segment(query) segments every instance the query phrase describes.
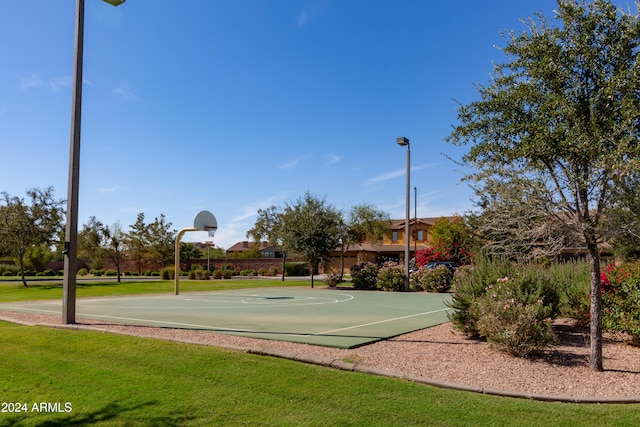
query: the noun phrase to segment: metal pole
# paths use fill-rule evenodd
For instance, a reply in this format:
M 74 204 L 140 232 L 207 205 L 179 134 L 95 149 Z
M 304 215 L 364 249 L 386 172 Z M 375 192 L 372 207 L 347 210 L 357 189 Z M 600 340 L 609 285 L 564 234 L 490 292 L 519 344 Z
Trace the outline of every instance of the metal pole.
M 180 239 L 186 232 L 191 231 L 198 231 L 198 229 L 192 227 L 190 228 L 185 228 L 180 230 L 177 235 L 175 241 L 175 246 L 174 250 L 175 254 L 174 277 L 174 294 L 177 295 L 179 294 L 179 286 L 180 264 Z
M 417 221 L 417 187 L 414 187 L 414 223 L 415 221 L 414 228 L 415 235 L 414 240 L 414 258 L 417 254 L 417 240 L 418 236 Z
M 405 247 L 405 291 L 409 291 L 409 287 L 410 281 L 409 277 L 410 245 L 410 145 L 411 144 L 407 143 L 407 154 L 406 177 L 406 214 Z
M 80 156 L 81 114 L 82 92 L 84 21 L 84 0 L 77 0 L 76 5 L 74 73 L 72 93 L 71 134 L 70 149 L 67 206 L 64 251 L 64 268 L 63 291 L 62 324 L 75 324 L 76 304 L 77 243 L 79 178 Z

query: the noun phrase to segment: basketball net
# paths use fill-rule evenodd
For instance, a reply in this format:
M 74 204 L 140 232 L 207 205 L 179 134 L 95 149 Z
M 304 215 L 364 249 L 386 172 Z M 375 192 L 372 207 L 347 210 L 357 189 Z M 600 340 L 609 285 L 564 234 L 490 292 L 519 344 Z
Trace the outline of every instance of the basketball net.
M 205 227 L 205 231 L 207 231 L 209 237 L 214 237 L 215 233 L 217 229 L 216 227 Z

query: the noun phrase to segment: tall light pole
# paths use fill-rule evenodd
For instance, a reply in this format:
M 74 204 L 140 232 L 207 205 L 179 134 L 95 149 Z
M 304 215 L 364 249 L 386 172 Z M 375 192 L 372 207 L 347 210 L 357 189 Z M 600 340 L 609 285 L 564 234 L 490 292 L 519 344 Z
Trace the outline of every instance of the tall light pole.
M 414 187 L 414 230 L 415 234 L 414 241 L 414 257 L 418 256 L 417 255 L 417 240 L 418 236 L 417 221 L 417 187 Z
M 65 239 L 63 252 L 64 256 L 63 300 L 62 313 L 62 324 L 75 324 L 76 300 L 77 246 L 78 212 L 79 176 L 80 162 L 81 109 L 82 99 L 83 52 L 84 36 L 84 0 L 76 0 L 75 40 L 74 71 L 72 94 L 71 130 L 69 166 L 67 207 L 66 218 Z M 102 0 L 115 6 L 122 4 L 126 0 Z
M 410 146 L 409 139 L 405 137 L 398 137 L 396 141 L 398 145 L 407 147 L 406 170 L 406 206 L 405 229 L 405 291 L 409 291 L 409 281 L 410 241 L 410 170 Z
M 213 244 L 213 242 L 211 241 L 205 241 L 205 245 L 207 248 L 207 270 L 210 271 L 210 248 Z

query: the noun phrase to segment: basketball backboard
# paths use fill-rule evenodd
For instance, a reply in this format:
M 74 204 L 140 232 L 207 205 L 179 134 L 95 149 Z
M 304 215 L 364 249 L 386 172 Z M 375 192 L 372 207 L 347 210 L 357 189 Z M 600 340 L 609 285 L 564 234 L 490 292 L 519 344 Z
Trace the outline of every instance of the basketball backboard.
M 203 231 L 207 231 L 210 237 L 213 237 L 217 228 L 217 221 L 214 215 L 208 211 L 204 210 L 195 215 L 194 222 L 194 228 Z

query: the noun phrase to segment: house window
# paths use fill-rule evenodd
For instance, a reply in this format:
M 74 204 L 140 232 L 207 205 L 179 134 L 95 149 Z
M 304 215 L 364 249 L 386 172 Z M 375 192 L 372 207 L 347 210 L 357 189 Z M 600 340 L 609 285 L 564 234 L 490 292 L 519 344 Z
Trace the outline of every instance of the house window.
M 397 242 L 398 240 L 398 233 L 397 231 L 393 231 L 392 234 L 392 240 L 393 242 Z
M 425 240 L 423 238 L 423 230 L 418 230 L 417 236 L 417 240 L 421 241 Z

